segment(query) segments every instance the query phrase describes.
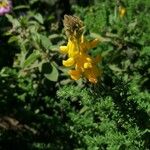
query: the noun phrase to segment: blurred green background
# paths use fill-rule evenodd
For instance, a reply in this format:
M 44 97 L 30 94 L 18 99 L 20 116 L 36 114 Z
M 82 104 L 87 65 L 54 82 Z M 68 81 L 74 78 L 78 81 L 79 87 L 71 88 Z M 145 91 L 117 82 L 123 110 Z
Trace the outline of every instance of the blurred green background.
M 149 0 L 49 0 L 14 0 L 12 12 L 0 17 L 0 117 L 0 149 L 3 150 L 66 150 L 149 150 L 150 146 L 150 4 Z M 87 39 L 99 38 L 101 41 L 97 48 L 90 50 L 90 54 L 94 56 L 98 55 L 102 55 L 102 61 L 99 66 L 103 72 L 100 82 L 96 85 L 89 84 L 83 78 L 76 82 L 71 80 L 67 73 L 67 69 L 62 66 L 62 60 L 65 56 L 59 53 L 59 46 L 67 43 L 62 21 L 64 14 L 75 15 L 81 18 L 85 26 L 85 35 Z M 122 15 L 120 11 L 125 11 Z

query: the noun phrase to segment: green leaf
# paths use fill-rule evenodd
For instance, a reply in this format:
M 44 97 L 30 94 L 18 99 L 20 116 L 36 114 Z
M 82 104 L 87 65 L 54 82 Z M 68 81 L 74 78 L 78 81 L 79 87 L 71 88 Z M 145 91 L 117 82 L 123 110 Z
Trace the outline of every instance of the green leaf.
M 7 14 L 6 15 L 6 16 L 8 20 L 8 21 L 12 23 L 14 29 L 15 28 L 20 27 L 20 22 L 16 19 L 14 19 L 11 15 Z
M 109 65 L 109 68 L 114 71 L 117 72 L 121 72 L 121 69 L 116 66 L 117 65 L 111 64 L 113 65 Z
M 20 5 L 15 7 L 14 6 L 13 10 L 25 9 L 29 9 L 30 7 L 27 5 Z
M 43 24 L 44 22 L 42 15 L 38 13 L 38 15 L 37 13 L 34 17 L 39 23 Z
M 86 112 L 89 108 L 88 106 L 84 106 L 79 112 L 79 114 L 82 114 Z
M 16 36 L 11 36 L 8 41 L 8 43 L 12 43 L 16 41 L 18 41 L 18 37 Z
M 145 46 L 140 53 L 141 53 L 141 56 L 148 55 L 149 57 L 150 53 L 150 46 Z
M 39 51 L 34 51 L 31 55 L 30 53 L 30 57 L 29 55 L 28 57 L 24 62 L 23 67 L 28 67 L 29 66 L 37 60 L 38 57 L 39 59 L 40 55 Z
M 58 80 L 58 76 L 59 74 L 57 68 L 53 65 L 55 64 L 51 63 L 51 68 L 52 66 L 51 71 L 52 72 L 44 74 L 45 77 L 51 81 L 57 81 Z
M 28 2 L 32 5 L 40 0 L 31 0 Z
M 40 35 L 41 42 L 42 46 L 46 49 L 50 49 L 51 43 L 49 39 L 45 36 L 44 35 Z

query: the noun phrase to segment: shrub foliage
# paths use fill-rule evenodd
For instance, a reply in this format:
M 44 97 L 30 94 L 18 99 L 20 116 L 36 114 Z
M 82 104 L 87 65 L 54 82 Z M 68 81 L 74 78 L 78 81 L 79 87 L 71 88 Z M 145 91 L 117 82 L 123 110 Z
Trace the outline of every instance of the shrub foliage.
M 0 113 L 0 149 L 4 149 L 45 150 L 49 149 L 56 150 L 71 150 L 69 149 L 79 150 L 148 150 L 150 146 L 150 77 L 150 35 L 150 13 L 149 15 L 150 5 L 149 0 L 137 0 L 115 1 L 111 0 L 77 1 L 67 1 L 66 5 L 68 9 L 65 9 L 65 3 L 59 0 L 52 1 L 32 0 L 23 2 L 17 1 L 13 1 L 13 11 L 9 14 L 0 17 L 0 22 L 1 26 L 0 33 Z M 102 60 L 101 67 L 103 71 L 102 76 L 98 84 L 93 85 L 81 79 L 77 82 L 70 79 L 65 68 L 62 65 L 63 56 L 59 53 L 59 46 L 67 43 L 61 21 L 64 13 L 73 14 L 78 16 L 83 20 L 85 27 L 85 36 L 90 39 L 95 38 L 99 38 L 101 42 L 98 47 L 90 51 L 91 55 L 102 55 Z M 125 10 L 124 16 L 120 16 L 120 8 Z

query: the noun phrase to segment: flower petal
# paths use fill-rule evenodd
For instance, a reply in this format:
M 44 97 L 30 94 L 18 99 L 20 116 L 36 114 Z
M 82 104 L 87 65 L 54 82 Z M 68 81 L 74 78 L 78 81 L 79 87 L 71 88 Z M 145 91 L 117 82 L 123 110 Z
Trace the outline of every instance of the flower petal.
M 68 49 L 67 46 L 60 46 L 60 51 L 65 54 L 68 53 Z
M 86 62 L 85 64 L 84 62 L 84 67 L 85 69 L 90 68 L 92 68 L 92 64 L 90 62 Z
M 67 67 L 69 67 L 73 65 L 74 65 L 75 61 L 74 62 L 74 58 L 70 57 L 72 58 L 66 59 L 68 60 L 63 60 L 63 65 Z
M 72 79 L 75 80 L 79 80 L 81 76 L 81 72 L 78 70 L 69 70 L 69 72 L 68 72 Z

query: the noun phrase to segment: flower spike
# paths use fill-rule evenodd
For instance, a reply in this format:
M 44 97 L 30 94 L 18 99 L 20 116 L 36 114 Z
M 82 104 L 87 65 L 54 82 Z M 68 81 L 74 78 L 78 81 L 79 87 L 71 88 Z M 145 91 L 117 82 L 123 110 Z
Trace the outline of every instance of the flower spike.
M 75 68 L 68 71 L 69 74 L 73 80 L 77 80 L 83 77 L 87 78 L 89 82 L 94 83 L 94 84 L 98 82 L 98 78 L 101 74 L 101 72 L 97 65 L 98 64 L 100 60 L 99 57 L 94 58 L 88 54 L 88 50 L 97 46 L 100 41 L 97 39 L 91 40 L 93 41 L 88 41 L 84 38 L 83 31 L 84 27 L 83 23 L 79 18 L 75 16 L 71 16 L 65 15 L 63 20 L 65 32 L 66 32 L 66 36 L 68 37 L 68 42 L 67 46 L 60 46 L 60 50 L 63 54 L 67 54 L 68 58 L 67 60 L 63 60 L 63 65 L 67 67 L 70 67 Z

